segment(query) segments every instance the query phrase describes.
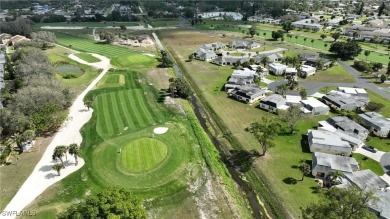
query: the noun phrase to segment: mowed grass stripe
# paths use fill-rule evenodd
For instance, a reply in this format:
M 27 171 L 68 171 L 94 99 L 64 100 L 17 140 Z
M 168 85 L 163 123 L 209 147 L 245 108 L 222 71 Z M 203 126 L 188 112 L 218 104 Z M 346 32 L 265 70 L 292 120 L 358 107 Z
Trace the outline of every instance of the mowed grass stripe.
M 135 126 L 137 127 L 141 127 L 142 125 L 141 121 L 137 117 L 135 112 L 138 111 L 138 110 L 133 101 L 132 102 L 132 97 L 131 92 L 123 92 L 123 95 L 125 95 L 126 104 L 128 108 L 128 112 L 127 112 L 131 117 Z
M 126 127 L 128 127 L 128 122 L 127 122 L 125 114 L 123 105 L 124 103 L 120 101 L 119 94 L 122 92 L 115 92 L 113 97 L 114 103 L 114 107 L 116 108 L 116 112 L 117 112 L 120 119 L 122 125 L 121 129 L 123 130 Z
M 140 112 L 143 116 L 142 118 L 144 119 L 146 125 L 147 123 L 151 124 L 155 122 L 151 113 L 150 112 L 150 111 L 146 104 L 147 104 L 145 100 L 144 94 L 139 90 L 139 91 L 135 93 L 135 97 L 137 102 L 141 109 Z
M 138 121 L 139 121 L 141 127 L 143 127 L 148 124 L 149 124 L 145 118 L 143 117 L 145 116 L 143 111 L 145 110 L 142 106 L 142 104 L 137 98 L 136 100 L 137 94 L 138 93 L 142 91 L 138 90 L 134 90 L 133 92 L 129 92 L 128 98 L 129 98 L 131 105 L 132 109 L 133 109 L 131 113 L 133 113 L 137 120 Z M 149 109 L 145 109 L 147 110 Z
M 118 95 L 119 101 L 121 104 L 121 111 L 125 117 L 126 122 L 129 128 L 132 128 L 135 124 L 132 118 L 131 117 L 130 113 L 127 111 L 128 107 L 126 100 L 125 102 L 124 92 L 118 92 Z
M 117 134 L 118 133 L 122 132 L 124 127 L 123 121 L 124 120 L 120 119 L 120 115 L 117 102 L 115 99 L 116 92 L 111 92 L 107 98 L 109 98 L 110 104 L 110 106 L 109 104 L 113 117 L 114 115 L 115 120 L 111 120 L 112 122 L 113 127 L 115 127 L 114 130 Z
M 105 132 L 103 133 L 107 133 L 109 134 L 113 133 L 113 130 L 111 125 L 108 125 L 112 122 L 111 121 L 109 114 L 110 115 L 108 111 L 107 105 L 107 101 L 105 97 L 106 95 L 103 94 L 98 96 L 100 99 L 100 109 L 103 109 L 103 113 L 101 114 L 103 118 L 102 117 L 102 121 L 101 126 L 102 124 L 105 129 Z
M 135 82 L 136 78 L 134 74 L 135 73 L 127 73 L 126 78 L 128 78 L 128 81 L 127 79 L 126 84 L 128 84 L 128 88 L 133 88 L 131 89 L 138 88 L 139 88 Z
M 97 120 L 97 129 L 101 129 L 100 130 L 101 133 L 108 132 L 107 127 L 105 124 L 105 115 L 104 113 L 100 113 Z M 96 98 L 96 103 L 97 109 L 102 109 L 103 107 L 102 95 L 98 95 Z

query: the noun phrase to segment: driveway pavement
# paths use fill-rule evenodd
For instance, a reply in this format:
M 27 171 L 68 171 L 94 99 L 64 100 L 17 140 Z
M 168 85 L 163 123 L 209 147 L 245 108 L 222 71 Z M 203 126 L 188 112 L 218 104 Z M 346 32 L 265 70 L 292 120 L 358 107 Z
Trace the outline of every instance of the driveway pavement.
M 381 156 L 380 162 L 382 166 L 382 167 L 387 175 L 390 177 L 390 152 L 385 153 L 382 157 Z
M 354 153 L 358 153 L 370 158 L 378 162 L 380 162 L 381 158 L 385 153 L 386 152 L 380 151 L 375 152 L 377 153 L 373 153 L 364 149 L 361 147 L 357 148 L 354 152 Z M 390 166 L 390 161 L 389 163 L 389 168 Z

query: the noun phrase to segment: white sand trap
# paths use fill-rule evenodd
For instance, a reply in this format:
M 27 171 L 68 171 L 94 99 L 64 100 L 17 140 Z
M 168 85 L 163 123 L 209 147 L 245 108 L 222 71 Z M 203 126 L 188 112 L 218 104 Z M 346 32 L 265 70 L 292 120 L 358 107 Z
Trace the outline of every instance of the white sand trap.
M 155 57 L 155 55 L 147 53 L 144 53 L 144 55 L 152 57 Z
M 163 134 L 167 132 L 168 130 L 168 128 L 166 127 L 157 127 L 159 128 L 155 128 L 154 131 L 155 134 Z

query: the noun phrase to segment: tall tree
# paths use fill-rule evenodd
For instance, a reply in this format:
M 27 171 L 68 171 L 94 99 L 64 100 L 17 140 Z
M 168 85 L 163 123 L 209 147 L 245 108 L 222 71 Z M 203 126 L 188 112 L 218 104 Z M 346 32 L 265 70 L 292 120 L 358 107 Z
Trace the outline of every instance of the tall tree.
M 315 41 L 313 38 L 311 41 L 312 46 L 312 48 Z
M 260 62 L 262 63 L 260 64 L 263 64 L 265 68 L 270 62 L 270 58 L 266 56 L 262 58 Z
M 300 171 L 302 174 L 301 182 L 302 181 L 304 180 L 304 176 L 310 174 L 311 170 L 311 168 L 309 164 L 307 164 L 305 160 L 301 160 L 298 167 Z
M 89 111 L 92 106 L 92 101 L 90 100 L 86 100 L 85 99 L 84 104 L 87 108 L 88 110 Z
M 321 34 L 320 37 L 323 41 L 327 36 L 326 34 Z
M 344 58 L 353 58 L 359 55 L 362 50 L 361 46 L 355 41 L 349 41 L 347 42 L 336 42 L 332 44 L 329 50 L 331 52 L 336 53 L 339 57 Z
M 337 31 L 337 32 L 332 33 L 331 36 L 334 40 L 335 43 L 340 37 L 341 35 L 341 33 Z
M 342 179 L 345 175 L 340 171 L 339 170 L 331 172 L 327 175 L 326 179 L 329 183 L 329 185 L 330 187 L 334 185 L 338 185 L 341 184 L 342 180 Z
M 23 134 L 22 136 L 24 140 L 28 141 L 32 141 L 35 137 L 36 135 L 34 130 L 28 129 L 30 130 L 26 130 Z
M 364 2 L 360 2 L 362 3 L 360 4 L 358 9 L 357 12 L 358 15 L 361 15 L 363 11 L 364 7 Z
M 22 141 L 23 143 L 23 139 L 22 135 L 18 134 L 20 133 L 16 133 L 13 135 L 13 139 L 19 149 L 19 152 L 22 153 L 23 151 L 23 146 Z
M 302 99 L 306 99 L 308 94 L 307 91 L 307 89 L 305 88 L 301 88 L 299 93 Z
M 66 147 L 66 146 L 61 145 L 63 146 L 58 146 L 55 148 L 52 156 L 53 160 L 58 159 L 56 158 L 60 159 L 62 165 L 64 165 L 63 158 L 62 158 L 65 154 L 67 150 Z
M 287 33 L 291 30 L 295 29 L 294 28 L 294 27 L 292 23 L 293 22 L 283 22 L 282 25 L 282 29 Z
M 54 164 L 52 167 L 52 169 L 56 171 L 58 175 L 59 176 L 60 176 L 60 172 L 64 167 L 65 166 L 61 163 L 56 163 L 58 164 Z
M 276 122 L 276 121 L 269 117 L 262 117 L 262 121 L 252 122 L 248 128 L 248 131 L 253 134 L 256 139 L 262 148 L 262 156 L 264 156 L 269 148 L 275 146 L 274 140 L 276 136 L 279 132 L 280 126 L 280 124 Z
M 89 218 L 128 218 L 145 219 L 147 215 L 142 203 L 139 199 L 135 198 L 133 194 L 127 189 L 123 188 L 107 188 L 102 191 L 96 195 L 87 196 L 86 200 L 76 204 L 72 204 L 66 211 L 61 213 L 58 217 L 60 219 Z
M 384 0 L 378 10 L 378 17 L 380 17 L 383 13 L 383 12 L 386 7 Z
M 71 144 L 70 146 L 69 144 L 68 150 L 70 155 L 73 155 L 75 159 L 75 164 L 77 167 L 78 163 L 78 157 L 80 154 L 80 150 L 77 144 Z
M 249 34 L 251 35 L 252 39 L 253 37 L 256 33 L 256 27 L 255 26 L 251 26 L 249 29 Z
M 286 111 L 282 111 L 281 116 L 281 120 L 287 124 L 290 131 L 290 134 L 293 134 L 295 130 L 298 123 L 303 120 L 306 119 L 306 115 L 301 111 L 301 106 L 297 105 L 292 105 L 294 106 L 290 106 Z
M 374 194 L 374 191 L 363 191 L 359 188 L 355 186 L 351 186 L 346 189 L 335 187 L 325 192 L 326 199 L 319 202 L 315 204 L 310 204 L 307 208 L 303 209 L 301 207 L 302 213 L 302 217 L 305 219 L 328 219 L 326 218 L 343 219 L 347 218 L 350 219 L 359 219 L 363 218 L 368 219 L 375 219 L 377 218 L 375 214 L 369 210 L 368 206 L 374 204 L 378 201 Z

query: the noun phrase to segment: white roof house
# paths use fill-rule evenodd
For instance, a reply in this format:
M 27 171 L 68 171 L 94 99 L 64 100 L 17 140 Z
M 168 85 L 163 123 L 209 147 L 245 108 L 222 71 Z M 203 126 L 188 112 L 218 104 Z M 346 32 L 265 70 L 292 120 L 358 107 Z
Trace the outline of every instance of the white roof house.
M 302 111 L 305 113 L 310 113 L 314 115 L 327 115 L 329 112 L 330 108 L 326 105 L 315 98 L 313 97 L 308 97 L 308 98 L 304 100 L 300 100 L 303 105 Z
M 361 123 L 368 128 L 374 134 L 380 137 L 386 137 L 389 135 L 390 129 L 390 120 L 375 112 L 366 112 L 362 114 L 358 114 L 358 115 L 361 119 Z
M 321 24 L 315 23 L 316 22 L 312 19 L 303 19 L 298 21 L 292 22 L 292 25 L 297 28 L 300 28 L 313 30 L 317 31 L 322 29 L 324 27 Z
M 284 110 L 288 109 L 288 106 L 286 105 L 286 101 L 282 96 L 277 94 L 274 94 L 265 98 L 260 101 L 260 108 L 276 113 L 279 110 Z
M 368 96 L 368 94 L 365 89 L 361 88 L 357 88 L 345 87 L 338 87 L 337 90 L 342 92 L 345 93 L 353 95 L 364 96 Z
M 302 65 L 300 68 L 300 72 L 301 74 L 304 73 L 306 74 L 306 78 L 307 77 L 314 75 L 316 72 L 316 68 L 308 65 Z
M 298 105 L 302 103 L 300 101 L 302 100 L 301 96 L 287 95 L 286 96 L 286 104 L 290 106 L 294 105 Z
M 359 166 L 358 163 L 355 158 L 348 157 L 329 154 L 319 152 L 315 152 L 313 153 L 312 154 L 312 175 L 316 177 L 323 178 L 324 178 L 331 172 L 340 171 L 344 173 L 351 173 L 359 170 Z
M 269 64 L 269 71 L 275 74 L 276 75 L 282 75 L 284 74 L 286 69 L 289 68 L 288 66 L 283 64 L 277 63 L 273 63 Z
M 311 153 L 312 152 L 319 152 L 337 155 L 341 155 L 348 156 L 352 153 L 352 148 L 348 142 L 344 140 L 334 132 L 330 132 L 321 130 L 313 130 L 309 129 L 308 132 L 308 141 Z

